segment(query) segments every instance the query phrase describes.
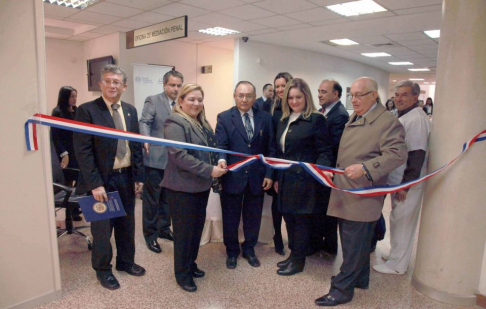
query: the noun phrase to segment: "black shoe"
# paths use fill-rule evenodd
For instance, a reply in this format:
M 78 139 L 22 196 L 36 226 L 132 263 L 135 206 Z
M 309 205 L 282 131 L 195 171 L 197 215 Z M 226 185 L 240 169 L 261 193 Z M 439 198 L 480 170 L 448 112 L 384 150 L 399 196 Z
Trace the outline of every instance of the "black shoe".
M 124 271 L 131 275 L 136 276 L 143 276 L 145 273 L 146 272 L 144 268 L 141 266 L 134 263 L 133 265 L 129 266 L 116 266 L 116 270 L 120 271 Z
M 237 257 L 228 257 L 226 261 L 226 265 L 228 269 L 235 269 L 237 265 Z
M 113 274 L 109 273 L 111 274 L 104 274 L 98 275 L 97 273 L 97 278 L 100 282 L 101 285 L 105 288 L 111 290 L 115 290 L 121 287 L 118 281 Z
M 349 302 L 350 300 L 343 301 L 339 301 L 329 294 L 327 294 L 315 300 L 315 304 L 319 306 L 335 306 Z
M 277 270 L 277 274 L 283 276 L 290 276 L 303 271 L 305 264 L 305 260 L 304 262 L 300 260 L 290 260 L 290 261 L 286 267 L 281 269 Z
M 161 247 L 160 246 L 156 240 L 152 241 L 150 241 L 146 243 L 149 250 L 156 253 L 161 253 L 162 251 Z
M 201 278 L 205 276 L 205 272 L 202 270 L 198 268 L 196 268 L 196 269 L 192 271 L 192 274 L 193 278 Z
M 283 248 L 279 248 L 275 247 L 275 252 L 280 255 L 284 256 L 285 254 L 285 249 Z
M 255 254 L 248 254 L 250 255 L 243 254 L 243 258 L 247 259 L 249 264 L 253 267 L 260 267 L 261 265 L 259 260 L 256 256 Z
M 173 237 L 172 231 L 170 229 L 166 232 L 163 232 L 159 233 L 159 238 L 168 239 L 166 240 L 172 241 L 174 240 Z
M 73 221 L 77 221 L 78 222 L 83 220 L 83 218 L 78 214 L 74 215 L 73 214 L 72 219 Z
M 281 261 L 277 263 L 277 265 L 279 268 L 283 268 L 287 267 L 287 266 L 290 262 L 291 259 L 290 256 L 285 260 Z
M 179 283 L 178 281 L 178 285 L 184 290 L 188 292 L 193 292 L 197 291 L 197 287 L 194 281 L 191 279 L 189 282 L 185 283 Z

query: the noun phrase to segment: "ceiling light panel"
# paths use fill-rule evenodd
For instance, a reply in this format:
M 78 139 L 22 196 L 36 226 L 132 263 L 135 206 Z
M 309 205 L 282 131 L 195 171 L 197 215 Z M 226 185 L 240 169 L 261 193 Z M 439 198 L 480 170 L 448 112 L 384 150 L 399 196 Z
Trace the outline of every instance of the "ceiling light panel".
M 389 64 L 394 65 L 413 65 L 413 63 L 409 62 L 388 62 Z
M 408 80 L 413 81 L 424 81 L 424 79 L 422 78 L 411 78 Z
M 200 29 L 199 32 L 202 33 L 203 33 L 216 36 L 223 36 L 227 35 L 241 33 L 238 31 L 229 29 L 218 27 L 213 27 L 215 28 Z
M 368 57 L 387 57 L 391 56 L 390 54 L 382 52 L 378 52 L 374 53 L 361 53 L 361 55 Z
M 440 36 L 440 30 L 427 30 L 429 31 L 424 31 L 425 34 L 429 37 L 435 39 L 435 38 L 439 38 Z
M 346 38 L 344 39 L 340 39 L 328 40 L 332 43 L 336 45 L 345 46 L 354 45 L 358 45 L 360 44 L 356 42 Z
M 326 8 L 340 15 L 348 17 L 349 16 L 354 16 L 374 13 L 388 11 L 379 5 L 375 2 L 371 0 L 361 0 L 339 4 L 334 5 L 326 6 Z
M 417 72 L 426 71 L 430 71 L 430 69 L 426 68 L 416 68 L 412 69 L 407 69 L 410 71 Z
M 100 1 L 98 0 L 43 0 L 43 2 L 63 6 L 70 8 L 74 8 L 83 9 L 89 6 L 98 2 Z

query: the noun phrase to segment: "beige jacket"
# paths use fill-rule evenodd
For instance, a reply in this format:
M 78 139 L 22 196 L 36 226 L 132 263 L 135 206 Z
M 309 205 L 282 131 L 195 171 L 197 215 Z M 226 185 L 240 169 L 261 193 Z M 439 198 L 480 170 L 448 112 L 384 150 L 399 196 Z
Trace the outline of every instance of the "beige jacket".
M 383 105 L 379 104 L 364 117 L 353 123 L 357 115 L 353 113 L 345 127 L 340 143 L 337 162 L 337 167 L 344 168 L 354 164 L 364 164 L 374 180 L 370 182 L 365 176 L 352 180 L 343 175 L 334 174 L 334 183 L 338 186 L 346 189 L 385 185 L 389 173 L 396 168 L 406 162 L 407 156 L 407 147 L 405 141 L 405 132 L 403 127 L 396 117 L 391 113 L 387 112 Z M 332 189 L 327 215 L 333 216 L 351 221 L 370 222 L 378 220 L 382 210 L 384 196 L 362 197 Z

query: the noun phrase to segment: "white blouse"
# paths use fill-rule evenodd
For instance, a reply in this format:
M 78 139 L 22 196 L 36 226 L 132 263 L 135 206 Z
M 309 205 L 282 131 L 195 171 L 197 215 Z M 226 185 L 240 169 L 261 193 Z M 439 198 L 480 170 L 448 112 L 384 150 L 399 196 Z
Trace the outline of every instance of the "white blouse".
M 282 149 L 282 152 L 285 152 L 285 141 L 286 135 L 288 131 L 289 127 L 291 123 L 298 119 L 301 114 L 301 112 L 297 113 L 294 113 L 292 112 L 289 118 L 289 120 L 287 126 L 282 135 L 280 140 L 280 144 Z

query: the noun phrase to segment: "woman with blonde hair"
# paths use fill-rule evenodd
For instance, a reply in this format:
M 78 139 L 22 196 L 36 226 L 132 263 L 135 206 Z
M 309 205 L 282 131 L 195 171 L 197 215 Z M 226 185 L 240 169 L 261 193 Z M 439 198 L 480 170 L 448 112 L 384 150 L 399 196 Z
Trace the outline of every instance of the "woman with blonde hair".
M 323 115 L 317 112 L 309 87 L 305 81 L 300 78 L 296 78 L 287 83 L 282 102 L 282 115 L 278 124 L 276 138 L 279 158 L 328 166 L 332 163 L 332 148 L 327 130 L 326 121 Z M 323 186 L 299 165 L 295 165 L 287 169 L 279 170 L 274 188 L 278 193 L 278 208 L 283 215 L 287 226 L 289 241 L 292 245 L 289 258 L 277 264 L 279 268 L 278 275 L 289 276 L 303 271 L 305 263 L 306 253 L 309 246 L 313 215 L 325 213 L 325 206 L 320 201 L 325 199 L 327 193 Z
M 202 233 L 206 216 L 206 209 L 211 186 L 216 182 L 213 180 L 220 177 L 228 171 L 217 166 L 218 154 L 212 152 L 174 147 L 168 147 L 168 162 L 161 185 L 166 188 L 168 202 L 172 219 L 174 238 L 174 266 L 176 281 L 185 291 L 194 292 L 198 289 L 193 279 L 203 277 L 205 274 L 196 263 Z M 192 84 L 186 84 L 181 91 L 173 112 L 166 121 L 164 125 L 164 136 L 168 139 L 203 146 L 216 147 L 216 142 L 213 130 L 205 118 L 204 107 L 204 93 L 200 85 Z

